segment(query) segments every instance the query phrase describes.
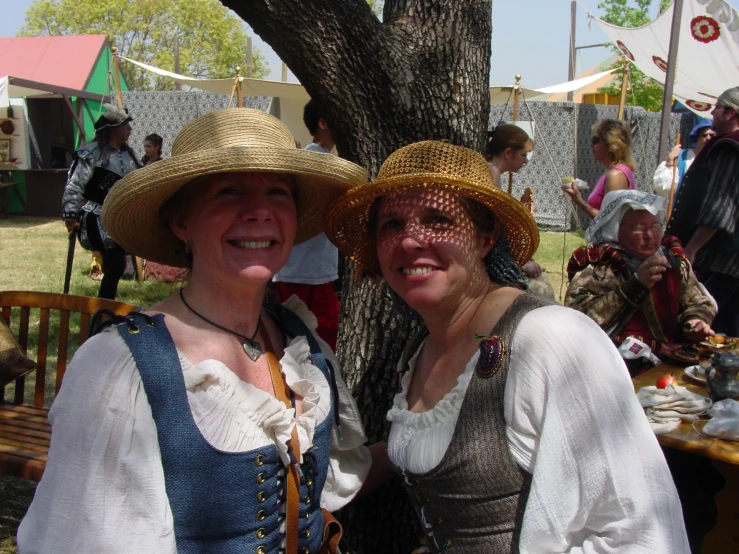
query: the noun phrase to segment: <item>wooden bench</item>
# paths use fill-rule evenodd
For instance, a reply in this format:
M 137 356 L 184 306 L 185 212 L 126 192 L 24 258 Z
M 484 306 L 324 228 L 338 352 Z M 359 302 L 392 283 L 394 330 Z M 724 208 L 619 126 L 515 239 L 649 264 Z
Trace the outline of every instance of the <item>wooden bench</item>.
M 14 382 L 14 393 L 11 401 L 6 400 L 5 386 L 0 391 L 0 473 L 37 481 L 41 479 L 45 466 L 50 443 L 51 429 L 47 419 L 49 408 L 46 404 L 47 359 L 52 352 L 50 347 L 51 311 L 59 312 L 56 375 L 52 398 L 59 392 L 66 368 L 68 356 L 88 338 L 91 316 L 101 309 L 106 309 L 118 315 L 124 315 L 136 309 L 135 305 L 104 299 L 42 292 L 9 291 L 0 293 L 0 313 L 6 321 L 23 349 L 27 350 L 30 336 L 37 336 L 37 369 Z M 70 341 L 71 336 L 70 322 L 74 313 L 79 313 L 79 333 L 75 333 L 78 341 Z M 35 379 L 32 394 L 32 401 L 26 402 L 26 378 Z M 14 324 L 11 320 L 12 308 L 19 308 L 18 322 Z

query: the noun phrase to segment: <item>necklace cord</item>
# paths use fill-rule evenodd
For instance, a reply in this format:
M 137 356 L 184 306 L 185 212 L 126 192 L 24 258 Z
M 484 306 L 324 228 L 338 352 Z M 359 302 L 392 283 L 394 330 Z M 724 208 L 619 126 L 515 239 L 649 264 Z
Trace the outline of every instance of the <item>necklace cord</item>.
M 183 293 L 183 289 L 179 289 L 179 295 L 185 307 L 195 315 L 207 323 L 217 328 L 232 334 L 246 341 L 246 340 L 253 342 L 261 327 L 261 318 L 259 318 L 256 329 L 250 338 L 222 326 L 210 320 L 192 308 L 185 299 Z

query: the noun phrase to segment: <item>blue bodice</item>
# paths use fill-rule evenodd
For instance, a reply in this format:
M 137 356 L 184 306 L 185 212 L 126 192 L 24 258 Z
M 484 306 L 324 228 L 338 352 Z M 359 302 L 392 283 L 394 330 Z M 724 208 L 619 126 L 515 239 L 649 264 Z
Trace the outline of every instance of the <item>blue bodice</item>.
M 286 499 L 285 468 L 274 445 L 243 452 L 227 452 L 216 449 L 203 437 L 194 420 L 188 402 L 182 370 L 174 343 L 165 325 L 163 314 L 152 317 L 136 316 L 119 325 L 118 330 L 135 358 L 156 426 L 168 499 L 172 512 L 178 553 L 249 553 L 264 554 L 281 552 L 285 514 L 279 509 Z M 303 455 L 303 462 L 300 466 L 300 498 L 299 553 L 314 553 L 321 547 L 323 524 L 320 500 L 327 474 L 333 417 L 337 408 L 336 398 L 332 394 L 332 411 L 316 428 L 313 445 Z M 293 336 L 305 335 L 310 343 L 312 360 L 331 384 L 333 375 L 314 337 L 297 316 L 281 307 L 283 329 Z

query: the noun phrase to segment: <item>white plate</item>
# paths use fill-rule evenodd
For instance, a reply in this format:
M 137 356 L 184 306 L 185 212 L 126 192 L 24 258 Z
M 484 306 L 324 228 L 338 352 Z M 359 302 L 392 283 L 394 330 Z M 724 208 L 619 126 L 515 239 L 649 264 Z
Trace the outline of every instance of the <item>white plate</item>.
M 701 371 L 699 365 L 694 365 L 685 368 L 684 371 L 685 374 L 692 379 L 701 383 L 706 383 L 705 373 Z

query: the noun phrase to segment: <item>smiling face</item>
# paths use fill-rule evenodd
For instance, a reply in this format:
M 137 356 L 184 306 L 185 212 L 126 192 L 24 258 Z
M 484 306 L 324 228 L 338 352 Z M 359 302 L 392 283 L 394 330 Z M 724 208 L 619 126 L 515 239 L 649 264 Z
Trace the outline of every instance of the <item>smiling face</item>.
M 659 249 L 663 234 L 662 227 L 658 217 L 645 210 L 637 210 L 629 209 L 624 215 L 619 226 L 618 239 L 619 245 L 628 253 L 640 259 L 646 259 L 653 255 Z
M 383 197 L 378 203 L 375 233 L 378 257 L 383 276 L 391 287 L 414 309 L 422 315 L 429 310 L 444 310 L 445 305 L 452 309 L 459 305 L 461 299 L 489 286 L 490 282 L 485 269 L 483 260 L 494 244 L 494 237 L 479 235 L 470 216 L 460 200 L 454 193 L 437 189 L 417 189 L 403 191 Z
M 289 176 L 269 173 L 223 173 L 199 179 L 189 184 L 183 192 L 184 210 L 169 219 L 174 234 L 192 248 L 192 278 L 203 278 L 212 283 L 229 285 L 237 279 L 254 284 L 266 284 L 287 261 L 293 244 L 297 226 L 293 179 Z

